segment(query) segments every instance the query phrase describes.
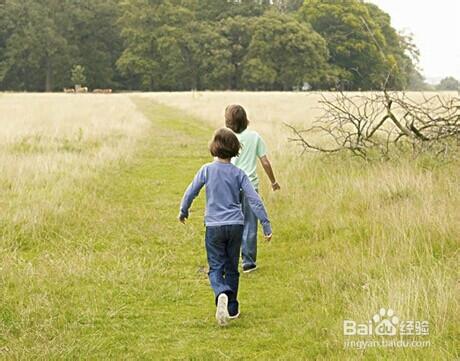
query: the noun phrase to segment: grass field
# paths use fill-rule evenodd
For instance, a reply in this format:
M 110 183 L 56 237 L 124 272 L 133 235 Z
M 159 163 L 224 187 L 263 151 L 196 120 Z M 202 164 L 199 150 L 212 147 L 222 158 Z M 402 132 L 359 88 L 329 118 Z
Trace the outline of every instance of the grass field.
M 0 185 L 0 359 L 187 359 L 204 360 L 227 359 L 262 360 L 449 360 L 459 358 L 458 255 L 460 232 L 459 162 L 441 163 L 426 157 L 413 161 L 409 159 L 366 165 L 345 155 L 332 157 L 298 156 L 298 149 L 286 143 L 287 131 L 279 123 L 281 119 L 303 125 L 313 119 L 315 100 L 304 103 L 299 94 L 183 93 L 178 94 L 88 95 L 0 95 Z M 260 189 L 273 222 L 274 238 L 270 244 L 260 243 L 259 271 L 241 277 L 241 318 L 223 330 L 215 324 L 212 294 L 207 281 L 202 225 L 203 195 L 195 202 L 189 223 L 184 227 L 176 221 L 179 202 L 185 188 L 200 165 L 210 160 L 206 145 L 214 127 L 223 121 L 223 104 L 241 102 L 247 106 L 254 127 L 266 138 L 282 190 L 272 194 L 264 177 Z M 366 322 L 382 307 L 394 309 L 401 320 L 429 320 L 429 335 L 417 339 L 430 341 L 430 346 L 419 348 L 369 348 L 364 350 L 344 348 L 343 319 Z

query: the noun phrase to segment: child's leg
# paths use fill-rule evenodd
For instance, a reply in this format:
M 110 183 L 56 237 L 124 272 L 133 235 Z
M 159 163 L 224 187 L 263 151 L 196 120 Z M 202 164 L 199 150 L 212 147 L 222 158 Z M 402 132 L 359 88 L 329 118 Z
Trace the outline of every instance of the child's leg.
M 213 226 L 211 227 L 206 227 L 205 242 L 206 249 L 209 268 L 208 276 L 215 295 L 215 299 L 217 303 L 217 297 L 222 293 L 231 294 L 231 288 L 226 283 L 223 276 L 226 258 L 226 238 L 224 232 L 224 226 Z
M 230 226 L 225 226 L 227 230 L 227 238 L 228 240 L 226 248 L 227 260 L 226 260 L 224 269 L 225 273 L 225 283 L 231 288 L 232 292 L 229 296 L 228 309 L 230 316 L 238 315 L 239 309 L 237 298 L 239 283 L 239 271 L 238 273 L 239 256 L 242 239 L 243 229 L 243 225 L 228 225 Z
M 242 203 L 242 208 L 244 216 L 244 227 L 242 243 L 242 255 L 243 267 L 251 267 L 256 265 L 257 251 L 257 239 L 258 221 L 256 216 L 250 207 L 246 197 L 243 196 Z

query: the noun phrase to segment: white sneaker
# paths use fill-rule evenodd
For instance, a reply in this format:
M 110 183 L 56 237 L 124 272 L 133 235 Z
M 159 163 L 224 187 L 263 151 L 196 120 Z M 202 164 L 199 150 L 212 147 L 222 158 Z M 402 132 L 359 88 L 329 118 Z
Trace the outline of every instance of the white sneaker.
M 225 326 L 228 324 L 229 316 L 230 318 L 228 311 L 228 296 L 224 293 L 223 293 L 218 296 L 216 313 L 216 317 L 217 323 L 221 326 Z

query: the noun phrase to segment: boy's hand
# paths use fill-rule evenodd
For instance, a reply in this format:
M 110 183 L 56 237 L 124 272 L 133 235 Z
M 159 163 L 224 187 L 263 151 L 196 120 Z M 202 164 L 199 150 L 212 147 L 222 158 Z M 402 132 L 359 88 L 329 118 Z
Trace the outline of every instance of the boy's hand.
M 274 182 L 272 185 L 272 190 L 275 191 L 280 190 L 280 184 L 279 186 L 278 182 Z
M 266 241 L 269 242 L 271 241 L 272 237 L 272 233 L 268 235 L 264 235 Z
M 187 218 L 183 216 L 179 215 L 178 218 L 179 221 L 183 224 L 187 223 L 186 222 L 186 220 Z

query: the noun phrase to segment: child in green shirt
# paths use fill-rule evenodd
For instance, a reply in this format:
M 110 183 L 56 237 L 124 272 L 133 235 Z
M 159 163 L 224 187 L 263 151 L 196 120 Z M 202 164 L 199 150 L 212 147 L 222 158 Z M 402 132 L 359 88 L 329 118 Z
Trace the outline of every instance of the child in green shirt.
M 259 159 L 265 172 L 270 180 L 273 191 L 279 190 L 280 187 L 274 175 L 271 164 L 267 156 L 267 151 L 265 143 L 259 134 L 253 130 L 247 129 L 249 123 L 245 109 L 239 105 L 229 105 L 225 111 L 225 122 L 227 127 L 234 131 L 242 147 L 239 155 L 231 160 L 233 164 L 244 171 L 248 176 L 256 191 L 258 191 L 259 181 L 257 173 L 257 159 Z M 257 218 L 243 195 L 242 204 L 242 208 L 244 216 L 244 227 L 242 245 L 243 272 L 247 273 L 256 269 L 257 247 L 257 229 L 258 227 Z

